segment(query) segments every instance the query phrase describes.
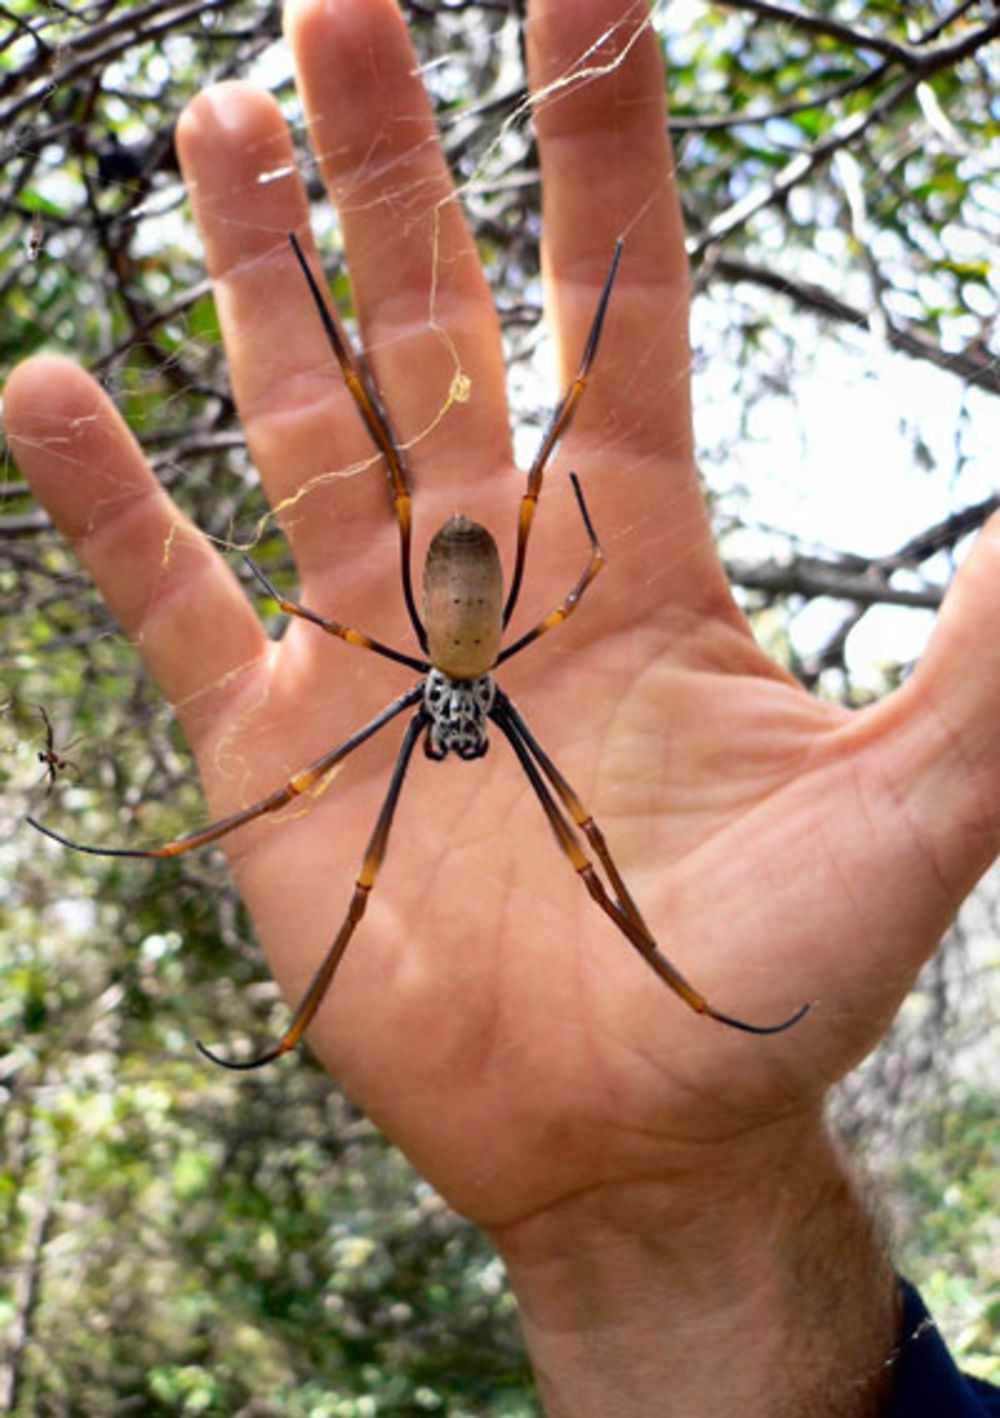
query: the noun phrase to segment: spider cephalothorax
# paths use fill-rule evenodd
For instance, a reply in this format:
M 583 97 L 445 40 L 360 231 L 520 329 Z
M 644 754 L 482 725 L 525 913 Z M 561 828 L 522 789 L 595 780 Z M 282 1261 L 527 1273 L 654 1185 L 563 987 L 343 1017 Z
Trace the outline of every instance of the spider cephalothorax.
M 472 680 L 454 680 L 436 668 L 431 668 L 424 684 L 423 705 L 429 721 L 424 742 L 426 756 L 439 761 L 451 751 L 462 759 L 469 760 L 484 756 L 488 749 L 487 720 L 495 699 L 496 687 L 491 675 L 486 674 Z
M 281 1040 L 262 1055 L 245 1063 L 228 1062 L 199 1045 L 212 1060 L 237 1069 L 257 1067 L 296 1047 L 320 1006 L 363 914 L 384 856 L 395 811 L 412 754 L 421 735 L 429 758 L 442 759 L 452 752 L 465 761 L 482 757 L 487 750 L 487 722 L 495 724 L 509 743 L 543 809 L 559 845 L 593 899 L 652 970 L 693 1010 L 734 1028 L 757 1034 L 778 1033 L 800 1020 L 808 1005 L 774 1026 L 753 1025 L 714 1009 L 660 950 L 620 874 L 598 826 L 492 676 L 492 670 L 567 619 L 602 566 L 603 557 L 577 478 L 570 474 L 590 548 L 589 563 L 562 603 L 511 644 L 501 649 L 502 638 L 518 600 L 534 513 L 549 457 L 569 425 L 589 378 L 623 247 L 616 245 L 577 373 L 552 414 L 521 497 L 513 578 L 504 603 L 500 560 L 493 537 L 484 527 L 457 514 L 431 540 L 424 572 L 424 619 L 418 614 L 410 576 L 411 500 L 409 475 L 385 413 L 361 363 L 345 343 L 294 234 L 290 242 L 353 400 L 384 461 L 400 536 L 400 564 L 403 598 L 421 655 L 399 651 L 283 596 L 251 561 L 251 570 L 284 612 L 305 619 L 330 634 L 420 672 L 420 680 L 357 732 L 263 799 L 203 829 L 154 849 L 98 848 L 76 843 L 29 818 L 30 823 L 67 847 L 102 855 L 167 858 L 195 849 L 281 807 L 322 782 L 348 755 L 404 712 L 411 711 L 389 786 L 366 850 L 345 917 Z

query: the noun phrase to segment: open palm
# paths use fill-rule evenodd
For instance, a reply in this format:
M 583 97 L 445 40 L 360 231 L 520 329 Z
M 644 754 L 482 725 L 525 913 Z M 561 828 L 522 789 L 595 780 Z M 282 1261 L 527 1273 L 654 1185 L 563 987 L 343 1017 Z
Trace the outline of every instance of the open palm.
M 587 1187 L 684 1164 L 693 1142 L 712 1144 L 789 1113 L 815 1111 L 826 1088 L 875 1042 L 969 887 L 995 854 L 998 729 L 991 703 L 1000 654 L 987 632 L 1000 611 L 997 528 L 987 529 L 955 587 L 921 671 L 889 702 L 857 716 L 812 699 L 756 648 L 717 563 L 693 465 L 689 422 L 686 263 L 665 130 L 658 49 L 621 0 L 581 0 L 534 15 L 531 36 L 543 176 L 549 305 L 565 378 L 575 367 L 617 236 L 627 239 L 598 361 L 572 431 L 546 476 L 514 636 L 563 599 L 589 552 L 566 474 L 577 470 L 609 562 L 575 617 L 504 666 L 500 682 L 596 817 L 659 946 L 720 1011 L 768 1024 L 811 1000 L 811 1014 L 780 1038 L 741 1036 L 684 1009 L 595 906 L 554 842 L 524 773 L 499 735 L 486 760 L 434 764 L 415 754 L 372 903 L 308 1038 L 312 1048 L 453 1202 L 487 1225 L 499 1225 Z M 341 217 L 359 317 L 378 386 L 413 475 L 416 555 L 456 507 L 492 527 L 509 571 L 520 483 L 513 477 L 498 323 L 439 150 L 402 21 L 391 0 L 351 0 L 332 11 L 306 0 L 286 9 L 317 157 Z M 231 571 L 158 489 L 128 433 L 95 384 L 73 365 L 46 357 L 23 364 L 8 384 L 4 413 L 22 465 L 177 708 L 196 751 L 213 817 L 249 805 L 358 728 L 415 677 L 298 620 L 272 645 Z M 231 83 L 198 98 L 182 120 L 177 140 L 205 245 L 250 448 L 298 562 L 302 603 L 417 655 L 400 593 L 396 531 L 385 479 L 317 321 L 284 233 L 306 231 L 307 203 L 277 107 L 250 87 Z M 343 917 L 406 716 L 360 750 L 320 793 L 225 840 L 234 871 L 288 1000 L 296 1002 Z M 588 83 L 547 90 L 598 37 Z

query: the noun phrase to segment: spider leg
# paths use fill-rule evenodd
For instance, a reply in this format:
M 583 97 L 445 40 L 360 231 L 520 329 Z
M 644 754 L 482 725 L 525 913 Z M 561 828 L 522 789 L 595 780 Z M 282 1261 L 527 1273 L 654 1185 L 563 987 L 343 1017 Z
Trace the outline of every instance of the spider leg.
M 515 567 L 503 617 L 504 627 L 509 622 L 518 598 L 524 569 L 527 544 L 546 466 L 555 447 L 570 425 L 577 406 L 584 392 L 596 353 L 609 300 L 624 245 L 620 238 L 615 246 L 608 272 L 591 326 L 577 374 L 564 393 L 552 414 L 538 451 L 528 473 L 526 490 L 522 497 L 519 516 Z
M 49 716 L 43 705 L 39 704 L 32 705 L 37 711 L 43 722 L 45 733 L 46 748 L 43 757 L 47 758 L 51 755 L 54 755 L 54 730 Z
M 402 456 L 388 421 L 361 365 L 341 335 L 294 232 L 289 232 L 289 241 L 305 278 L 331 348 L 340 367 L 348 389 L 371 437 L 384 458 L 400 534 L 401 569 L 404 597 L 408 613 L 421 649 L 427 651 L 427 635 L 414 601 L 411 572 L 411 494 Z
M 234 1070 L 248 1070 L 261 1067 L 296 1048 L 323 1001 L 355 930 L 362 918 L 384 856 L 395 811 L 414 747 L 427 722 L 425 712 L 420 707 L 411 719 L 400 748 L 387 792 L 365 852 L 361 868 L 343 923 L 319 966 L 286 1031 L 275 1045 L 256 1058 L 242 1062 L 226 1060 L 198 1042 L 198 1049 L 215 1064 Z
M 63 836 L 30 816 L 25 819 L 33 828 L 67 848 L 94 855 L 135 858 L 172 858 L 213 842 L 237 828 L 280 808 L 309 789 L 358 747 L 406 709 L 413 706 L 423 695 L 422 680 L 349 738 L 288 780 L 282 787 L 252 805 L 185 836 L 153 849 L 106 848 L 83 844 Z
M 299 603 L 284 597 L 251 558 L 245 555 L 243 560 L 283 613 L 307 620 L 326 632 L 343 640 L 424 673 L 430 668 L 429 663 L 396 650 L 378 641 L 361 631 L 322 616 Z
M 564 601 L 533 628 L 500 653 L 497 659 L 498 665 L 516 654 L 551 629 L 560 624 L 575 610 L 584 593 L 603 566 L 605 559 L 588 512 L 579 481 L 574 472 L 570 476 L 580 511 L 591 543 L 591 555 L 587 566 L 577 582 Z
M 777 1034 L 789 1029 L 805 1015 L 810 1006 L 806 1003 L 788 1018 L 775 1025 L 756 1025 L 719 1011 L 692 985 L 660 950 L 645 924 L 613 863 L 596 826 L 592 824 L 596 838 L 587 833 L 602 864 L 611 863 L 609 875 L 614 890 L 623 897 L 621 903 L 612 900 L 569 823 L 563 816 L 537 765 L 528 739 L 521 732 L 520 719 L 507 697 L 498 695 L 490 715 L 511 744 L 539 800 L 561 848 L 583 881 L 591 897 L 610 918 L 660 979 L 696 1013 L 704 1014 L 729 1027 L 757 1035 Z M 585 818 L 586 812 L 561 775 L 557 775 Z M 601 852 L 595 846 L 598 839 L 601 843 Z M 578 825 L 586 831 L 582 820 Z
M 651 933 L 642 916 L 608 849 L 603 833 L 572 787 L 541 746 L 521 714 L 507 695 L 497 688 L 496 699 L 526 748 L 535 760 L 578 829 L 584 834 L 610 882 L 620 909 L 651 939 Z

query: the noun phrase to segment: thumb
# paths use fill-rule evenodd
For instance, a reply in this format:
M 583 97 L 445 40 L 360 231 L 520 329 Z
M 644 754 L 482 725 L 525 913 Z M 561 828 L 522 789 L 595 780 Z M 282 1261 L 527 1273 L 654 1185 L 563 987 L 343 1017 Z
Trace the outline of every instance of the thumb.
M 996 857 L 1000 839 L 1000 512 L 988 520 L 948 592 L 928 648 L 910 680 L 884 707 L 896 719 L 884 747 L 906 811 L 957 904 Z

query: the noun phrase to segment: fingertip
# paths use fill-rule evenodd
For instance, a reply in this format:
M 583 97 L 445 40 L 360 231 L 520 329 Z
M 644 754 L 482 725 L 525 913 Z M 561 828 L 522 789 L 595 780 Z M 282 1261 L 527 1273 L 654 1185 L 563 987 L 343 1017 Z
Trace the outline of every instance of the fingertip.
M 920 684 L 933 679 L 941 689 L 947 689 L 956 701 L 971 699 L 973 686 L 991 676 L 990 696 L 1000 676 L 1000 657 L 993 632 L 1000 614 L 1000 511 L 996 511 L 985 522 L 946 593 L 931 640 L 915 671 L 913 679 Z
M 286 0 L 282 16 L 283 34 L 293 49 L 301 54 L 306 46 L 316 42 L 330 43 L 335 29 L 339 40 L 347 37 L 352 30 L 359 35 L 372 33 L 373 27 L 380 27 L 384 36 L 388 34 L 386 26 L 392 27 L 408 41 L 406 24 L 396 0 Z
M 67 534 L 75 536 L 98 481 L 106 494 L 116 479 L 114 470 L 141 457 L 130 434 L 104 390 L 91 375 L 74 360 L 58 353 L 40 353 L 22 362 L 11 372 L 3 391 L 3 417 L 5 433 L 19 468 Z M 67 477 L 67 473 L 85 466 L 90 470 L 89 491 L 74 485 L 81 480 Z
M 436 132 L 432 109 L 419 74 L 419 65 L 407 24 L 395 0 L 298 0 L 286 10 L 285 32 L 297 66 L 299 87 L 308 114 L 310 130 L 323 171 L 351 171 L 363 164 L 372 167 L 372 153 L 391 158 L 410 149 L 420 150 Z
M 3 417 L 7 434 L 13 437 L 15 428 L 21 430 L 44 408 L 47 417 L 51 415 L 54 405 L 58 403 L 63 412 L 80 411 L 84 405 L 92 406 L 94 381 L 78 363 L 69 357 L 55 352 L 44 352 L 25 359 L 14 367 L 3 386 Z
M 283 129 L 283 119 L 279 105 L 271 94 L 244 80 L 232 79 L 217 82 L 200 91 L 186 104 L 179 117 L 176 129 L 176 144 L 181 163 L 190 165 L 205 150 L 209 156 L 216 147 L 272 138 L 275 132 Z

